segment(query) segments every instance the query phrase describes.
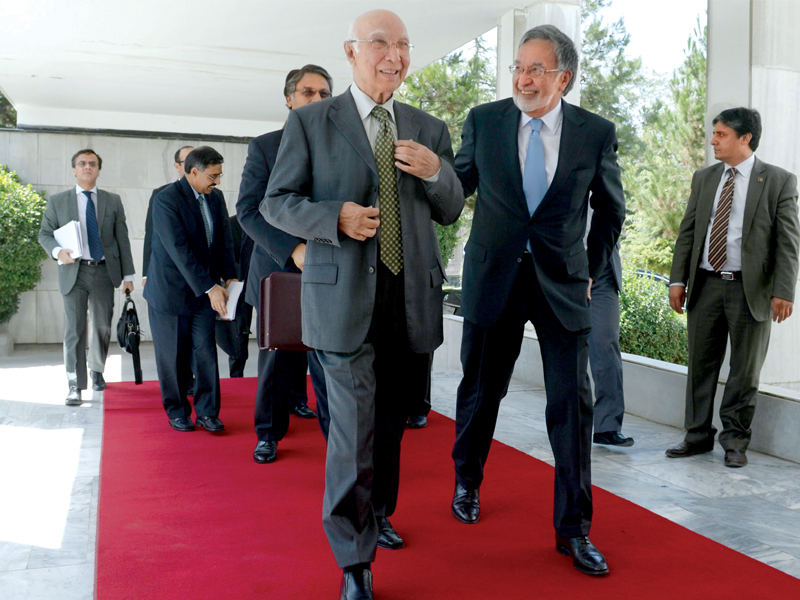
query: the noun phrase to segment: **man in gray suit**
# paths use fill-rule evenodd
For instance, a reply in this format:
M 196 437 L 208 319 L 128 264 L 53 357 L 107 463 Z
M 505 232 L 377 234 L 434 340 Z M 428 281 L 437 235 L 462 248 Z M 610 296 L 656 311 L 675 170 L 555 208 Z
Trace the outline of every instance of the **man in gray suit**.
M 133 291 L 134 268 L 124 210 L 120 196 L 97 188 L 96 182 L 102 167 L 102 159 L 91 148 L 76 152 L 71 161 L 73 173 L 78 181 L 75 188 L 56 194 L 50 198 L 43 218 L 38 241 L 53 259 L 58 260 L 58 285 L 63 298 L 65 314 L 64 358 L 69 387 L 66 404 L 72 406 L 81 404 L 81 391 L 87 387 L 87 307 L 91 317 L 91 327 L 88 362 L 91 373 L 93 390 L 102 391 L 106 386 L 103 375 L 110 338 L 114 301 L 114 289 L 124 281 L 123 291 Z M 74 249 L 62 248 L 55 240 L 54 231 L 72 221 L 79 221 L 83 248 L 83 254 L 78 259 L 71 257 Z
M 722 162 L 695 172 L 690 196 L 676 243 L 671 274 L 670 305 L 678 313 L 683 313 L 684 301 L 688 315 L 689 357 L 685 422 L 687 433 L 683 442 L 665 452 L 669 458 L 680 458 L 713 451 L 716 430 L 712 424 L 714 396 L 729 336 L 731 344 L 730 372 L 720 406 L 720 415 L 723 427 L 718 440 L 725 450 L 724 465 L 730 467 L 744 467 L 747 463 L 746 452 L 751 436 L 751 424 L 755 409 L 760 373 L 768 348 L 771 320 L 779 323 L 791 316 L 797 279 L 799 242 L 797 181 L 794 175 L 778 167 L 764 163 L 753 154 L 758 146 L 762 130 L 760 114 L 754 109 L 734 108 L 722 112 L 714 120 L 713 146 L 715 158 Z
M 403 21 L 391 11 L 375 10 L 355 19 L 343 48 L 353 68 L 354 84 L 342 95 L 291 111 L 266 196 L 260 208 L 269 222 L 295 236 L 308 240 L 302 276 L 303 341 L 317 352 L 328 386 L 330 417 L 322 523 L 338 564 L 344 571 L 340 598 L 373 598 L 370 566 L 380 538 L 395 548 L 403 544 L 388 522 L 397 502 L 400 444 L 411 400 L 423 394 L 427 380 L 428 354 L 443 342 L 441 291 L 444 273 L 433 222 L 453 224 L 463 208 L 464 196 L 453 167 L 453 153 L 446 123 L 391 98 L 407 73 L 412 47 Z

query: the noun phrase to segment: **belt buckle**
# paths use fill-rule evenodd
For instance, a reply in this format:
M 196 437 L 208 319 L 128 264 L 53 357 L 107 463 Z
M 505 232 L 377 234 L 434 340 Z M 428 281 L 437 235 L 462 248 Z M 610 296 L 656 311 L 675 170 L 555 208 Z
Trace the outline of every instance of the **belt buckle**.
M 728 281 L 732 281 L 736 279 L 735 278 L 734 272 L 730 271 L 720 271 L 720 275 L 721 279 Z

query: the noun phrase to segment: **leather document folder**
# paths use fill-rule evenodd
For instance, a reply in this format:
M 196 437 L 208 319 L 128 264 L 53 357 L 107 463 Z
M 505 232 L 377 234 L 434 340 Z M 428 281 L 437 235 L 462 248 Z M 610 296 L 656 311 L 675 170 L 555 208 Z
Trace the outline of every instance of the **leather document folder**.
M 274 272 L 268 277 L 262 278 L 260 282 L 260 302 L 258 324 L 258 343 L 260 349 L 291 350 L 311 350 L 302 341 L 301 308 L 301 273 Z

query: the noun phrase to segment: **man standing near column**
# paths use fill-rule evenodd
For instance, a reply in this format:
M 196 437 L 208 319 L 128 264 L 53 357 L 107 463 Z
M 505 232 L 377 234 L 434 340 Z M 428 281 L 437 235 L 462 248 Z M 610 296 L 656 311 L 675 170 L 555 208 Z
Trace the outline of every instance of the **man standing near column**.
M 547 401 L 546 422 L 555 460 L 554 522 L 557 551 L 572 556 L 574 567 L 593 576 L 609 572 L 605 559 L 588 538 L 592 515 L 590 460 L 591 454 L 592 408 L 587 374 L 588 340 L 591 323 L 590 292 L 592 279 L 600 277 L 617 241 L 625 215 L 624 197 L 616 157 L 617 140 L 613 123 L 561 100 L 573 85 L 579 55 L 571 39 L 552 25 L 541 25 L 523 34 L 513 66 L 513 98 L 482 105 L 468 113 L 455 166 L 467 196 L 477 189 L 476 207 L 470 237 L 465 250 L 462 302 L 464 325 L 461 353 L 464 375 L 458 390 L 454 458 L 457 483 L 451 508 L 458 521 L 476 523 L 480 515 L 479 492 L 501 401 L 506 392 L 521 345 L 526 321 L 534 323 L 542 355 Z M 589 197 L 594 211 L 586 248 L 584 244 Z
M 314 351 L 262 350 L 258 353 L 258 381 L 256 393 L 254 417 L 257 443 L 253 456 L 257 463 L 270 463 L 277 459 L 277 444 L 288 431 L 290 411 L 302 418 L 317 418 L 327 439 L 328 410 L 324 374 Z M 243 171 L 237 204 L 237 216 L 243 230 L 255 243 L 247 279 L 246 300 L 254 306 L 260 307 L 260 281 L 274 272 L 302 272 L 306 246 L 305 240 L 289 234 L 268 223 L 259 211 L 285 130 L 281 129 L 252 139 L 248 147 L 248 155 Z M 332 80 L 326 70 L 321 67 L 309 64 L 289 72 L 285 82 L 284 95 L 287 107 L 291 110 L 331 97 Z M 307 406 L 306 375 L 309 368 L 317 400 L 318 415 Z
M 753 155 L 759 144 L 762 130 L 760 115 L 756 110 L 741 107 L 725 110 L 713 120 L 714 130 L 711 145 L 719 163 L 695 172 L 686 211 L 676 242 L 670 280 L 670 306 L 680 314 L 687 307 L 689 362 L 686 396 L 685 439 L 679 445 L 666 451 L 668 458 L 680 458 L 713 451 L 716 430 L 712 424 L 714 399 L 720 370 L 729 338 L 731 347 L 730 370 L 720 407 L 723 428 L 718 440 L 725 451 L 724 466 L 741 468 L 747 464 L 746 452 L 751 438 L 751 424 L 755 409 L 760 373 L 768 349 L 771 321 L 779 323 L 791 316 L 798 271 L 798 193 L 796 176 L 778 167 L 763 162 Z
M 212 432 L 224 431 L 224 426 L 219 418 L 220 396 L 215 333 L 216 315 L 226 316 L 227 285 L 236 278 L 236 274 L 228 214 L 222 193 L 215 189 L 222 176 L 223 157 L 211 147 L 203 146 L 192 151 L 185 159 L 186 175 L 157 195 L 154 199 L 152 257 L 144 296 L 147 301 L 162 400 L 172 428 L 182 432 L 195 430 L 195 425 L 190 418 L 192 410 L 187 398 L 187 381 L 193 358 L 196 376 L 194 402 L 197 426 Z
M 261 211 L 273 225 L 307 241 L 302 278 L 303 342 L 316 350 L 325 373 L 329 396 L 330 424 L 327 452 L 323 525 L 337 563 L 344 570 L 340 599 L 373 599 L 371 567 L 380 538 L 396 549 L 404 544 L 388 521 L 396 506 L 399 481 L 400 444 L 414 390 L 424 389 L 428 370 L 428 356 L 443 340 L 441 288 L 444 272 L 433 221 L 446 225 L 455 222 L 463 208 L 464 196 L 453 168 L 451 143 L 446 123 L 392 98 L 408 71 L 412 47 L 404 23 L 397 15 L 382 9 L 361 14 L 352 24 L 343 48 L 353 69 L 354 84 L 343 95 L 291 112 Z
M 124 280 L 123 291 L 133 291 L 134 267 L 123 205 L 119 195 L 100 190 L 96 186 L 103 160 L 91 148 L 77 151 L 70 162 L 77 181 L 75 188 L 52 196 L 48 202 L 40 230 L 39 241 L 49 255 L 58 260 L 58 286 L 63 297 L 65 320 L 64 355 L 69 388 L 66 404 L 72 406 L 81 405 L 81 391 L 87 388 L 86 356 L 87 328 L 87 307 L 91 317 L 92 329 L 89 335 L 89 350 L 88 363 L 91 374 L 93 391 L 103 391 L 106 385 L 103 375 L 110 340 L 115 288 Z M 73 250 L 60 247 L 54 237 L 54 231 L 72 221 L 79 221 L 84 253 L 77 260 L 70 257 Z

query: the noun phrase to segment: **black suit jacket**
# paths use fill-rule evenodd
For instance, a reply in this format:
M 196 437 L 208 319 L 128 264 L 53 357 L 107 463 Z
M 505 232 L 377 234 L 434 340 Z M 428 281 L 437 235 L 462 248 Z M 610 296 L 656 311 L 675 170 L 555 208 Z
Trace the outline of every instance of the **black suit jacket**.
M 252 139 L 249 144 L 247 157 L 242 176 L 236 208 L 238 221 L 244 231 L 255 243 L 251 256 L 247 282 L 246 301 L 254 306 L 258 306 L 259 285 L 262 278 L 268 276 L 277 271 L 300 272 L 291 258 L 291 254 L 297 245 L 306 241 L 280 230 L 267 222 L 259 210 L 260 203 L 264 198 L 271 172 L 274 167 L 284 130 L 277 130 Z
M 171 315 L 189 315 L 204 310 L 212 310 L 206 292 L 221 281 L 236 278 L 236 272 L 228 214 L 222 193 L 215 189 L 207 198 L 213 224 L 213 243 L 208 247 L 200 206 L 186 177 L 168 186 L 153 199 L 153 215 L 152 259 L 148 272 L 148 280 L 143 296 L 154 309 Z
M 153 202 L 156 196 L 170 185 L 170 183 L 158 187 L 153 191 L 149 200 L 146 216 L 145 231 L 143 246 L 143 260 L 142 277 L 146 278 L 150 260 L 152 247 L 152 240 L 153 220 L 152 216 L 153 206 Z
M 470 237 L 466 246 L 462 300 L 462 313 L 467 320 L 482 326 L 490 326 L 497 322 L 508 301 L 526 245 L 530 240 L 533 261 L 544 296 L 565 328 L 574 332 L 591 326 L 591 313 L 586 293 L 590 277 L 597 279 L 605 267 L 619 236 L 625 214 L 625 204 L 616 152 L 617 140 L 613 123 L 582 109 L 562 101 L 563 120 L 557 169 L 551 185 L 532 217 L 528 213 L 522 182 L 517 140 L 520 112 L 511 98 L 476 107 L 470 111 L 463 129 L 462 144 L 454 164 L 466 196 L 478 192 Z M 586 249 L 584 239 L 590 194 L 593 213 Z

